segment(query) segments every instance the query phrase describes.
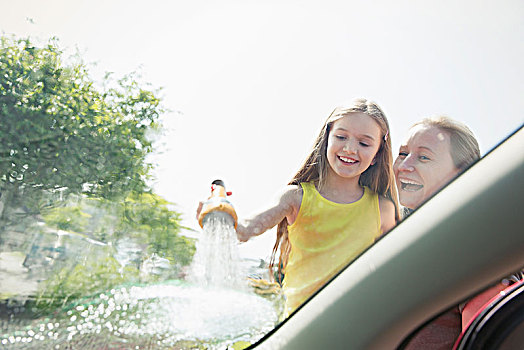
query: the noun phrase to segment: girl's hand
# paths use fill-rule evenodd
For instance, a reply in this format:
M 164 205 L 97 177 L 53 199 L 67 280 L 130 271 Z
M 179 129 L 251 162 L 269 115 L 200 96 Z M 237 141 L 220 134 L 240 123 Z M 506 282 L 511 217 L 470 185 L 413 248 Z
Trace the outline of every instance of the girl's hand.
M 240 242 L 246 242 L 254 235 L 250 235 L 246 228 L 240 224 L 237 224 L 237 228 L 236 231 L 237 237 Z
M 242 242 L 246 242 L 254 235 L 250 235 L 248 231 L 245 227 L 240 224 L 237 224 L 237 229 L 236 231 L 238 240 Z M 198 206 L 196 210 L 196 215 L 195 217 L 198 222 L 202 211 L 204 202 L 203 201 L 199 201 Z
M 199 217 L 203 207 L 203 201 L 200 201 L 197 208 L 196 213 L 196 218 L 198 222 L 199 218 Z

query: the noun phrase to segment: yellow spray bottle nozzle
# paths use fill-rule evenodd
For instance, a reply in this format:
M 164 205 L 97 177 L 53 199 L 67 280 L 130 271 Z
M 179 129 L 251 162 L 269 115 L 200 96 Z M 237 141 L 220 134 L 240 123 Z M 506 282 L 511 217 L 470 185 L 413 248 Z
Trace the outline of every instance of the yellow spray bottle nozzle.
M 237 225 L 237 215 L 231 203 L 227 200 L 227 196 L 231 195 L 231 192 L 226 192 L 225 186 L 223 180 L 216 180 L 212 182 L 211 189 L 211 195 L 208 199 L 204 204 L 198 218 L 199 224 L 203 229 L 203 223 L 204 219 L 209 213 L 216 212 L 223 212 L 230 215 L 233 220 L 235 229 L 236 229 Z

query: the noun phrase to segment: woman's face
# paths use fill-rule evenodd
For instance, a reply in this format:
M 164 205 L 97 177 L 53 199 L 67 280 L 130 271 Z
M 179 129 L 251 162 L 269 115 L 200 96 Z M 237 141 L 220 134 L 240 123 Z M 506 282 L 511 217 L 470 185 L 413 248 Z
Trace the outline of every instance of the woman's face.
M 412 209 L 416 208 L 449 181 L 458 174 L 458 169 L 456 169 L 451 156 L 451 147 L 449 134 L 436 127 L 420 125 L 417 125 L 411 129 L 407 139 L 401 146 L 399 154 L 394 163 L 393 167 L 399 194 L 400 203 L 404 206 Z

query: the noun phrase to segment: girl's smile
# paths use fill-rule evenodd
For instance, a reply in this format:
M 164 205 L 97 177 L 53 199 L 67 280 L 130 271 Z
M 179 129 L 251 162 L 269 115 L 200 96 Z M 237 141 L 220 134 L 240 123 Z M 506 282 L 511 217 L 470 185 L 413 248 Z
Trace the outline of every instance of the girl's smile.
M 352 158 L 341 156 L 337 157 L 344 163 L 347 163 L 349 165 L 354 164 L 358 162 L 358 160 Z

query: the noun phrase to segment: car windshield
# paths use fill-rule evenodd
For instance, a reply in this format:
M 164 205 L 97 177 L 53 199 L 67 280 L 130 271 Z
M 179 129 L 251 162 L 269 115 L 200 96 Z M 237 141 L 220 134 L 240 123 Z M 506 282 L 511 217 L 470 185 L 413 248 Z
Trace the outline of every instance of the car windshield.
M 276 226 L 240 244 L 234 229 L 238 222 L 274 200 L 307 158 L 319 129 L 334 107 L 361 96 L 379 102 L 391 126 L 382 138 L 391 143 L 393 159 L 397 158 L 412 125 L 426 117 L 446 115 L 467 125 L 476 136 L 482 156 L 522 125 L 523 89 L 522 83 L 524 54 L 522 47 L 524 5 L 510 0 L 492 3 L 428 1 L 423 4 L 378 2 L 236 2 L 144 3 L 119 0 L 110 2 L 57 0 L 53 2 L 6 2 L 0 14 L 0 340 L 1 348 L 243 349 L 255 343 L 287 318 L 286 296 L 278 280 L 285 275 L 269 262 L 277 234 Z M 208 199 L 219 200 L 224 215 L 204 216 Z M 413 191 L 420 185 L 410 178 L 400 185 Z M 195 218 L 201 201 L 200 213 L 202 220 Z

